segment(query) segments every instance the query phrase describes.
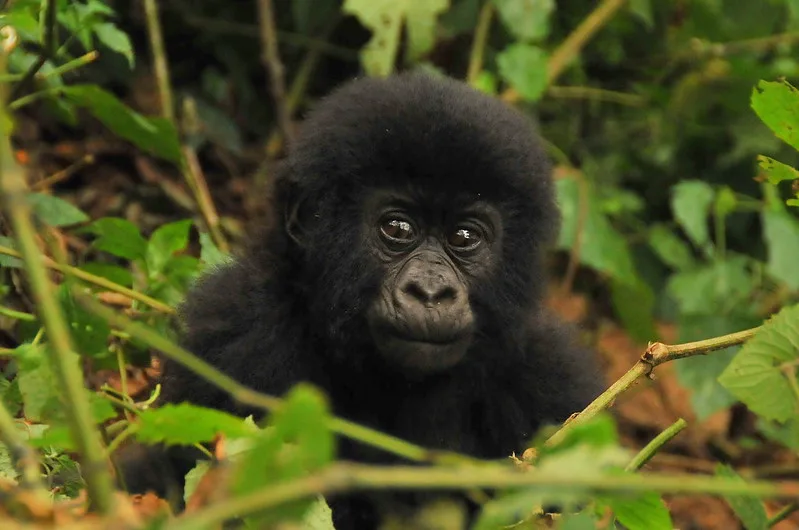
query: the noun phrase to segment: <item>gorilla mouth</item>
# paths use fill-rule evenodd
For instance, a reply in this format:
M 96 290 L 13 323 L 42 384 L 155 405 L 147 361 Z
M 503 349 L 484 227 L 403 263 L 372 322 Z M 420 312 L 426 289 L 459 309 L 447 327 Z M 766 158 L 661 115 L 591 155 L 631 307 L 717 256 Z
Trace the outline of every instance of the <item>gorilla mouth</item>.
M 455 333 L 440 334 L 420 333 L 412 333 L 407 330 L 398 330 L 392 327 L 384 327 L 379 334 L 380 338 L 377 342 L 379 351 L 390 361 L 394 364 L 412 372 L 423 373 L 437 372 L 452 367 L 464 358 L 471 343 L 472 335 L 469 329 L 459 330 Z

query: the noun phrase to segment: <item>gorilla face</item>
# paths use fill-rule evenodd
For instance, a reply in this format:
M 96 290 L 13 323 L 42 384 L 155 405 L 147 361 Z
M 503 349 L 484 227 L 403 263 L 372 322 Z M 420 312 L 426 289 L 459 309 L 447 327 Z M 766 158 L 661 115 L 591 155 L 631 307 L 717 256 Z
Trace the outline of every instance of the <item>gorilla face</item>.
M 428 373 L 450 368 L 463 359 L 472 343 L 477 323 L 470 301 L 470 286 L 491 271 L 494 256 L 498 253 L 501 220 L 498 211 L 491 205 L 477 201 L 470 204 L 432 207 L 403 194 L 376 191 L 371 194 L 365 209 L 364 231 L 373 255 L 382 265 L 382 277 L 378 294 L 368 307 L 366 316 L 370 332 L 378 351 L 387 361 L 406 371 Z

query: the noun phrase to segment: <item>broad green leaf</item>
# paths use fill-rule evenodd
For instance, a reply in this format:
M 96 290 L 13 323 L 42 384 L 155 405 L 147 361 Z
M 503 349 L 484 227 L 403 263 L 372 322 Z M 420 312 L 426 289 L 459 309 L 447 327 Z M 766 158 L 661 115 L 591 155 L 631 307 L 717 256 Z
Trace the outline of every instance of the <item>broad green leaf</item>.
M 705 248 L 709 242 L 708 217 L 714 197 L 713 188 L 705 182 L 693 180 L 685 180 L 675 185 L 672 189 L 671 207 L 675 217 L 691 240 L 700 248 Z
M 639 280 L 633 282 L 628 280 L 623 281 L 613 278 L 611 282 L 611 289 L 613 308 L 632 338 L 642 343 L 657 339 L 657 331 L 655 326 L 653 309 L 655 300 L 655 296 L 649 285 Z
M 628 530 L 673 530 L 674 527 L 668 510 L 662 499 L 657 493 L 650 492 L 629 496 L 602 497 L 601 502 L 609 506 L 620 523 Z
M 557 526 L 557 530 L 596 530 L 599 523 L 590 513 L 584 512 L 576 514 L 564 514 Z
M 329 506 L 323 497 L 319 496 L 310 506 L 299 525 L 299 530 L 335 530 L 332 518 L 332 512 Z
M 44 346 L 36 346 L 29 344 L 25 344 L 15 349 L 13 355 L 17 362 L 18 370 L 17 380 L 23 401 L 24 417 L 30 421 L 41 421 L 57 417 L 59 412 L 62 408 L 58 393 L 59 388 Z
M 674 363 L 675 374 L 678 382 L 690 392 L 690 403 L 699 420 L 703 420 L 720 410 L 727 408 L 736 402 L 735 397 L 718 382 L 717 378 L 728 366 L 740 348 L 732 347 L 707 355 L 693 356 Z M 692 315 L 683 315 L 679 321 L 680 327 L 679 343 L 684 343 L 719 336 L 749 328 L 757 324 L 758 320 L 754 318 L 735 317 L 717 314 L 708 316 Z
M 182 164 L 182 152 L 177 132 L 173 124 L 166 119 L 158 118 L 146 118 L 131 109 L 109 92 L 96 85 L 72 85 L 62 88 L 61 92 L 68 100 L 86 109 L 113 132 L 123 138 L 131 142 L 141 149 L 178 165 Z
M 124 219 L 108 217 L 96 220 L 80 231 L 91 233 L 99 237 L 91 243 L 96 249 L 107 252 L 116 256 L 131 260 L 142 259 L 146 255 L 148 244 L 134 224 Z
M 549 19 L 552 12 L 555 8 L 555 0 L 493 0 L 502 21 L 509 31 L 517 40 L 527 42 L 544 40 L 549 34 Z
M 233 438 L 245 437 L 254 434 L 257 430 L 240 418 L 218 410 L 204 408 L 187 403 L 168 404 L 156 409 L 148 409 L 142 412 L 139 417 L 139 427 L 135 435 L 139 441 L 150 444 L 161 443 L 168 445 L 186 445 L 210 441 L 220 434 Z
M 10 381 L 4 377 L 0 377 L 0 402 L 12 416 L 16 416 L 22 407 L 22 397 L 20 393 L 17 379 Z
M 652 29 L 655 25 L 652 9 L 652 0 L 629 0 L 629 8 L 630 12 L 637 16 L 647 27 L 648 29 Z
M 541 48 L 531 45 L 520 43 L 513 43 L 498 54 L 496 59 L 499 73 L 526 101 L 537 101 L 546 88 L 547 84 L 547 55 Z
M 799 451 L 799 417 L 795 417 L 782 424 L 768 421 L 762 418 L 758 418 L 757 426 L 760 432 L 769 439 L 777 442 L 794 451 Z
M 0 267 L 15 268 L 21 268 L 25 265 L 22 259 L 4 254 L 0 254 Z M 10 238 L 4 236 L 0 236 L 0 246 L 8 248 L 12 250 L 16 250 L 18 245 Z
M 799 221 L 793 216 L 784 210 L 764 210 L 762 214 L 763 235 L 768 245 L 768 256 L 767 269 L 770 274 L 793 289 L 799 289 Z
M 489 71 L 483 70 L 478 75 L 472 84 L 473 87 L 480 91 L 490 95 L 496 95 L 498 90 L 498 80 L 495 74 Z
M 173 256 L 177 252 L 184 250 L 188 243 L 189 231 L 192 225 L 192 221 L 188 219 L 165 224 L 154 231 L 147 245 L 146 258 L 148 269 L 151 275 L 161 273 L 165 265 Z
M 783 371 L 783 365 L 796 362 L 799 357 L 799 304 L 782 310 L 778 314 L 764 324 L 752 339 L 747 342 L 718 379 L 721 384 L 755 413 L 767 419 L 784 422 L 796 416 L 797 399 L 792 390 L 787 377 L 797 378 L 793 371 Z
M 761 80 L 756 88 L 752 90 L 751 105 L 753 109 L 763 122 L 773 131 L 776 136 L 799 151 L 799 91 L 786 81 L 771 82 Z
M 231 261 L 231 257 L 220 250 L 213 241 L 209 234 L 205 232 L 201 232 L 199 237 L 201 248 L 200 259 L 204 267 L 209 267 L 213 268 Z
M 483 504 L 482 509 L 471 530 L 496 530 L 512 526 L 528 517 L 535 510 L 540 510 L 544 500 L 544 492 L 537 488 L 525 488 L 523 490 L 500 496 Z
M 87 311 L 81 306 L 75 302 L 67 285 L 63 283 L 58 290 L 59 300 L 70 330 L 73 341 L 73 346 L 79 355 L 90 357 L 100 357 L 108 354 L 108 339 L 110 335 L 110 327 L 107 321 Z
M 734 306 L 736 302 L 743 301 L 751 294 L 755 286 L 755 281 L 748 269 L 748 258 L 741 256 L 731 255 L 722 261 L 716 261 L 704 266 L 677 273 L 670 277 L 667 284 L 667 291 L 678 303 L 682 312 L 686 314 L 696 314 L 711 315 L 719 313 Z
M 648 241 L 649 245 L 659 258 L 665 263 L 674 269 L 679 270 L 685 270 L 690 269 L 695 266 L 695 259 L 688 245 L 668 227 L 662 224 L 657 224 L 652 227 L 649 232 Z
M 410 61 L 416 61 L 433 47 L 435 40 L 435 30 L 437 17 L 449 7 L 449 0 L 428 0 L 421 2 L 414 0 L 345 0 L 342 11 L 357 17 L 363 25 L 372 30 L 372 38 L 361 51 L 362 64 L 370 75 L 385 77 L 393 71 L 400 40 L 401 29 L 406 27 L 408 54 Z
M 588 204 L 584 221 L 581 225 L 580 259 L 583 264 L 610 275 L 620 281 L 633 283 L 637 281 L 637 275 L 627 241 L 611 224 L 606 216 L 602 214 L 597 200 L 590 185 L 586 183 Z M 568 250 L 572 248 L 578 227 L 580 202 L 577 181 L 571 177 L 556 180 L 558 202 L 561 208 L 563 219 L 558 245 L 559 249 Z
M 134 55 L 132 46 L 129 38 L 127 34 L 120 30 L 117 26 L 112 23 L 102 23 L 93 25 L 92 29 L 101 43 L 110 49 L 124 56 L 132 69 L 134 66 Z
M 759 498 L 755 497 L 739 496 L 724 496 L 725 500 L 730 506 L 743 524 L 746 530 L 766 530 L 769 528 L 768 521 L 768 517 L 762 502 Z M 733 469 L 726 465 L 716 465 L 716 475 L 728 478 L 741 483 L 746 482 Z
M 783 181 L 799 179 L 799 170 L 769 157 L 762 155 L 757 156 L 759 166 L 764 172 L 769 183 L 775 185 Z
M 46 224 L 53 227 L 68 226 L 88 221 L 89 217 L 83 212 L 72 204 L 57 197 L 51 195 L 40 193 L 30 193 L 26 195 L 26 200 L 37 218 Z
M 334 456 L 334 437 L 328 426 L 328 409 L 326 401 L 320 392 L 304 383 L 294 387 L 287 396 L 284 405 L 269 417 L 269 426 L 254 441 L 252 449 L 244 454 L 234 470 L 232 490 L 238 495 L 250 493 L 268 484 L 273 484 L 296 478 L 320 469 L 330 463 Z M 285 505 L 281 509 L 255 515 L 247 520 L 255 527 L 266 527 L 273 518 L 280 517 L 298 520 L 304 516 L 313 500 L 302 500 Z

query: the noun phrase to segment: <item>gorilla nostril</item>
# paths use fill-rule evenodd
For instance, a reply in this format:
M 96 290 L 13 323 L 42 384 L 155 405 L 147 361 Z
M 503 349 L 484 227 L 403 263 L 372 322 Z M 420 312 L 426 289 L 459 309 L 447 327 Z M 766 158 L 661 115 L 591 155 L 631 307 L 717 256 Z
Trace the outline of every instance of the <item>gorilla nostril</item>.
M 454 301 L 457 297 L 457 291 L 450 285 L 428 282 L 411 281 L 404 285 L 402 289 L 403 293 L 412 297 L 418 301 L 426 305 L 450 302 Z

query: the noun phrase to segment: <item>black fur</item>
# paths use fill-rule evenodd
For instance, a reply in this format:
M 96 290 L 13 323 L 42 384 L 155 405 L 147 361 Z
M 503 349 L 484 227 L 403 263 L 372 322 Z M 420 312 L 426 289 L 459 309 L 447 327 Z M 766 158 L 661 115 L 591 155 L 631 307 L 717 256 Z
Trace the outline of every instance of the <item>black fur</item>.
M 308 118 L 275 183 L 270 206 L 273 220 L 253 239 L 250 248 L 236 262 L 205 277 L 191 293 L 181 311 L 186 325 L 185 347 L 255 390 L 281 395 L 298 381 L 309 381 L 326 391 L 336 414 L 429 447 L 454 450 L 479 457 L 500 458 L 525 448 L 524 444 L 542 424 L 560 422 L 583 407 L 603 389 L 591 355 L 575 344 L 573 330 L 552 319 L 541 305 L 544 282 L 542 256 L 556 234 L 558 217 L 549 165 L 528 120 L 500 102 L 455 81 L 405 73 L 386 80 L 362 79 L 345 86 L 323 101 Z M 411 379 L 387 366 L 376 352 L 363 313 L 379 288 L 383 270 L 363 245 L 362 205 L 372 191 L 386 188 L 406 190 L 422 199 L 428 212 L 444 211 L 449 205 L 480 199 L 494 204 L 502 214 L 502 248 L 490 275 L 474 280 L 467 287 L 479 331 L 464 361 L 446 372 Z M 229 397 L 178 366 L 166 362 L 164 389 L 166 400 L 192 402 L 244 414 Z M 343 458 L 380 462 L 385 456 L 342 440 Z M 335 515 L 341 529 L 372 527 L 371 514 L 363 512 L 359 523 L 343 509 Z M 287 234 L 286 222 L 296 204 L 304 220 L 301 245 Z

